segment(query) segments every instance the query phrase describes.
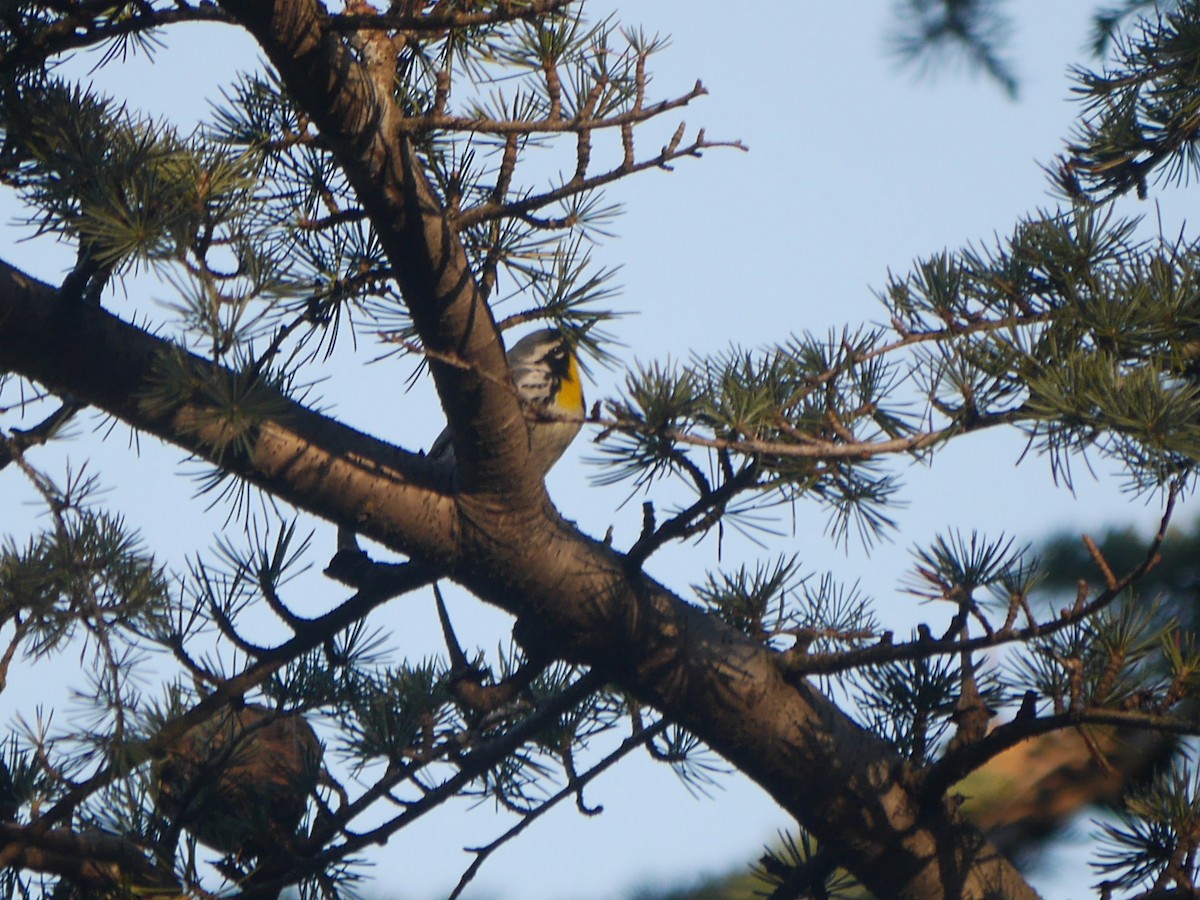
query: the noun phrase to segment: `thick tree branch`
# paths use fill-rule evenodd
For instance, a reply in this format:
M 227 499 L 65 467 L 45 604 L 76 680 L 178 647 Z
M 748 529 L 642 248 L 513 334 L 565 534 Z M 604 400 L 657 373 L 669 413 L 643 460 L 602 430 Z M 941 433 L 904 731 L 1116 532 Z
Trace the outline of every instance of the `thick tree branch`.
M 364 520 L 384 513 L 388 522 L 409 522 L 416 543 L 405 552 L 433 562 L 453 544 L 453 505 L 445 495 L 448 487 L 446 472 L 417 454 L 407 453 L 315 413 L 283 396 L 276 397 L 277 415 L 252 427 L 242 438 L 246 449 L 217 454 L 214 449 L 228 443 L 228 424 L 198 390 L 195 396 L 169 405 L 149 402 L 167 366 L 186 365 L 196 372 L 198 383 L 238 376 L 90 305 L 60 301 L 54 288 L 0 261 L 0 370 L 18 372 L 77 402 L 94 406 L 132 426 L 205 458 L 218 459 L 221 466 L 267 491 L 327 519 L 363 530 Z M 386 540 L 395 547 L 406 543 L 397 531 Z
M 353 527 L 457 581 L 481 598 L 515 614 L 529 652 L 585 664 L 698 736 L 767 790 L 878 894 L 902 897 L 1034 895 L 1018 874 L 939 798 L 922 798 L 915 778 L 883 742 L 860 728 L 809 684 L 786 680 L 769 651 L 646 578 L 610 548 L 581 534 L 550 507 L 537 473 L 529 471 L 525 421 L 512 389 L 494 321 L 468 266 L 466 253 L 432 190 L 389 85 L 376 85 L 313 0 L 223 0 L 222 7 L 253 34 L 340 163 L 379 236 L 431 361 L 431 369 L 455 436 L 460 493 L 452 498 L 441 492 L 431 465 L 286 401 L 285 412 L 255 424 L 240 453 L 218 453 L 230 425 L 192 399 L 146 404 L 166 343 L 97 310 L 57 302 L 52 289 L 0 267 L 0 368 L 15 370 L 208 458 L 298 507 Z M 195 357 L 184 359 L 213 378 L 230 376 Z
M 104 891 L 131 884 L 147 890 L 176 887 L 170 873 L 158 870 L 151 864 L 147 851 L 126 839 L 100 831 L 74 832 L 63 829 L 55 829 L 42 834 L 33 833 L 29 828 L 4 822 L 0 827 L 0 865 L 13 866 L 67 879 L 74 884 Z
M 257 39 L 297 103 L 305 110 L 341 164 L 374 227 L 394 271 L 417 330 L 430 353 L 430 368 L 453 434 L 459 481 L 465 490 L 503 495 L 509 503 L 541 504 L 545 496 L 539 473 L 527 464 L 529 452 L 525 419 L 513 391 L 500 339 L 490 311 L 475 282 L 464 249 L 426 177 L 411 138 L 405 136 L 406 121 L 389 92 L 390 84 L 376 85 L 339 34 L 333 31 L 316 0 L 282 0 L 272 3 L 249 0 L 225 0 L 221 5 Z M 462 364 L 447 364 L 446 358 L 457 358 Z
M 940 798 L 924 799 L 913 776 L 882 742 L 862 729 L 805 682 L 790 683 L 770 652 L 631 568 L 620 554 L 580 533 L 549 507 L 517 514 L 476 495 L 445 496 L 437 490 L 437 467 L 280 398 L 286 413 L 257 425 L 244 454 L 227 454 L 224 463 L 236 473 L 298 507 L 334 521 L 350 521 L 361 532 L 442 571 L 480 597 L 516 615 L 523 640 L 532 651 L 586 665 L 695 734 L 768 791 L 877 893 L 900 897 L 981 896 L 994 887 L 1011 897 L 1034 896 L 1017 872 Z M 58 303 L 53 288 L 0 265 L 0 368 L 21 373 L 216 462 L 218 455 L 192 399 L 184 398 L 172 407 L 141 402 L 155 378 L 156 361 L 171 345 L 90 306 Z M 244 690 L 266 662 L 230 683 L 228 691 Z M 206 708 L 224 701 L 220 691 L 200 704 Z M 219 374 L 210 364 L 193 356 L 189 363 Z

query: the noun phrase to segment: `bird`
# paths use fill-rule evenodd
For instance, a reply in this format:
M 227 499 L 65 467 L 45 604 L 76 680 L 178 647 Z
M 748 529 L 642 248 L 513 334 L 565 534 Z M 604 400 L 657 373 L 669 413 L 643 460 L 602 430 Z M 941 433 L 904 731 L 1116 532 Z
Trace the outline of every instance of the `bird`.
M 543 479 L 579 433 L 585 414 L 585 404 L 580 367 L 576 353 L 562 332 L 549 328 L 536 331 L 520 339 L 506 354 L 509 369 L 523 409 L 526 413 L 531 464 Z M 337 551 L 325 570 L 326 575 L 353 585 L 365 556 L 351 527 L 339 525 L 337 533 Z M 435 439 L 426 456 L 452 469 L 455 462 L 452 434 L 448 426 Z
M 541 478 L 546 476 L 580 431 L 585 412 L 585 402 L 578 358 L 565 336 L 556 329 L 541 329 L 521 338 L 506 354 L 513 381 L 527 418 L 531 462 Z M 447 427 L 436 438 L 428 453 L 430 458 L 453 463 L 454 455 L 451 431 Z

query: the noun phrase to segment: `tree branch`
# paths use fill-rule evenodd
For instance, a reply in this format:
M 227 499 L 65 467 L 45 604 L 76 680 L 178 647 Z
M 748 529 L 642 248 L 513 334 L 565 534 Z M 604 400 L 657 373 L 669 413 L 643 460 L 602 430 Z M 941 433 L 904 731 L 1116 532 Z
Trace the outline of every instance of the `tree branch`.
M 417 454 L 405 452 L 354 430 L 276 393 L 272 404 L 279 412 L 242 435 L 242 452 L 216 450 L 229 442 L 228 427 L 201 391 L 173 402 L 151 402 L 166 367 L 183 367 L 195 373 L 197 384 L 238 378 L 237 373 L 179 349 L 169 341 L 128 324 L 97 307 L 60 301 L 54 288 L 0 261 L 0 370 L 17 372 L 79 402 L 93 405 L 133 427 L 213 461 L 268 492 L 324 518 L 376 536 L 361 520 L 363 510 L 378 510 L 386 518 L 397 522 L 412 516 L 414 538 L 423 533 L 429 537 L 400 552 L 432 560 L 451 547 L 452 505 L 446 496 L 449 486 L 444 468 Z M 385 540 L 397 546 L 398 532 Z M 61 353 L 62 346 L 72 346 L 72 354 Z
M 347 856 L 373 844 L 383 844 L 398 830 L 435 809 L 458 794 L 463 787 L 487 772 L 523 744 L 534 739 L 549 723 L 583 701 L 604 684 L 603 675 L 593 671 L 585 674 L 513 727 L 456 760 L 458 771 L 430 790 L 402 813 L 362 834 L 348 834 L 346 840 L 294 864 L 288 877 L 262 883 L 238 896 L 242 899 L 276 896 L 271 892 L 294 884 L 298 876 L 320 871 L 329 863 Z M 413 774 L 409 767 L 396 767 L 343 809 L 319 831 L 315 831 L 309 840 L 312 846 L 321 846 L 337 828 L 371 806 L 375 800 Z
M 148 11 L 107 21 L 98 21 L 99 17 L 112 14 L 123 7 L 102 3 L 81 3 L 57 21 L 33 32 L 28 40 L 18 39 L 10 49 L 0 53 L 0 72 L 39 66 L 52 57 L 114 39 L 147 32 L 167 25 L 185 22 L 230 22 L 229 17 L 214 5 L 205 2 L 195 6 L 180 4 L 172 8 Z
M 145 850 L 127 839 L 99 831 L 73 832 L 63 829 L 55 829 L 39 834 L 29 827 L 0 822 L 0 866 L 22 868 L 67 879 L 76 885 L 103 890 L 111 890 L 121 885 L 134 884 L 143 889 L 178 887 L 169 873 L 161 871 L 152 865 Z
M 30 429 L 13 429 L 10 438 L 0 434 L 0 471 L 27 449 L 33 446 L 44 445 L 67 425 L 80 410 L 83 405 L 69 399 L 62 402 L 58 409 Z
M 1016 898 L 1034 896 L 1019 874 L 944 802 L 923 799 L 909 770 L 883 741 L 863 730 L 809 684 L 783 678 L 772 653 L 640 573 L 629 573 L 622 556 L 577 531 L 550 506 L 539 475 L 530 468 L 525 418 L 507 383 L 507 367 L 494 322 L 468 267 L 466 254 L 423 171 L 393 98 L 381 95 L 350 49 L 330 29 L 315 0 L 222 0 L 222 6 L 257 38 L 290 94 L 318 126 L 376 229 L 424 346 L 467 363 L 462 368 L 431 360 L 431 369 L 455 438 L 459 493 L 447 497 L 431 465 L 281 398 L 285 413 L 268 417 L 239 437 L 243 451 L 219 453 L 230 427 L 191 398 L 147 404 L 163 342 L 97 311 L 69 312 L 42 291 L 44 304 L 20 303 L 39 291 L 11 269 L 0 268 L 0 364 L 66 392 L 209 459 L 299 507 L 347 525 L 441 572 L 529 625 L 529 652 L 587 665 L 700 738 L 771 793 L 875 893 L 910 898 L 993 892 Z M 226 371 L 173 351 L 188 366 L 203 365 L 206 378 L 224 377 Z M 272 661 L 229 681 L 226 694 L 237 691 Z M 223 702 L 219 691 L 198 706 Z
M 800 676 L 829 675 L 869 665 L 979 650 L 1047 636 L 1084 621 L 1107 607 L 1123 592 L 1149 572 L 1159 561 L 1159 553 L 1172 517 L 1179 488 L 1178 484 L 1170 490 L 1160 524 L 1141 561 L 1134 567 L 1090 601 L 1086 603 L 1086 583 L 1074 607 L 1062 610 L 1052 622 L 1034 623 L 1020 629 L 1009 626 L 981 636 L 964 640 L 951 637 L 935 640 L 926 637 L 903 643 L 895 643 L 887 636 L 872 646 L 838 653 L 811 654 L 787 652 L 779 655 L 781 667 Z
M 530 625 L 531 653 L 587 665 L 703 740 L 763 787 L 823 842 L 835 847 L 848 867 L 878 892 L 915 897 L 941 896 L 947 885 L 1001 884 L 1014 897 L 1033 896 L 1018 873 L 942 802 L 923 803 L 904 765 L 882 741 L 866 732 L 806 683 L 783 677 L 773 653 L 628 567 L 619 553 L 583 535 L 548 506 L 515 519 L 510 510 L 469 495 L 446 497 L 440 468 L 281 398 L 284 413 L 257 424 L 243 454 L 226 453 L 222 465 L 287 502 L 332 521 L 350 522 L 355 529 L 427 565 Z M 57 304 L 54 289 L 0 263 L 0 369 L 14 370 L 216 462 L 220 457 L 192 397 L 170 405 L 143 403 L 162 353 L 180 351 L 92 306 Z M 179 732 L 247 690 L 297 652 L 367 613 L 375 600 L 361 596 L 322 618 L 246 672 L 231 679 L 169 727 Z M 115 774 L 105 769 L 59 802 L 48 821 L 54 821 Z M 232 374 L 196 357 L 184 358 L 213 377 Z M 509 540 L 515 526 L 523 540 Z
M 1200 733 L 1200 720 L 1138 711 L 1096 708 L 1033 718 L 1018 718 L 998 726 L 976 742 L 959 748 L 934 764 L 927 772 L 926 787 L 931 796 L 941 794 L 998 755 L 1025 740 L 1053 732 L 1084 725 L 1109 726 L 1181 736 L 1194 736 Z
M 436 34 L 455 29 L 488 27 L 518 21 L 537 21 L 562 13 L 574 0 L 528 0 L 518 3 L 507 0 L 501 0 L 492 11 L 484 12 L 471 12 L 456 8 L 451 4 L 449 9 L 438 8 L 428 13 L 409 14 L 393 13 L 376 15 L 368 14 L 344 14 L 331 17 L 330 28 L 335 31 L 383 30 L 416 32 L 423 34 Z
M 576 794 L 585 786 L 617 762 L 664 731 L 669 723 L 663 719 L 629 736 L 613 751 L 597 764 L 581 775 L 573 779 L 557 793 L 546 800 L 536 809 L 523 816 L 520 821 L 486 846 L 470 848 L 475 856 L 447 900 L 457 900 L 489 856 L 506 843 L 519 835 L 537 819 L 563 800 Z
M 223 0 L 222 6 L 253 35 L 276 68 L 288 90 L 315 123 L 346 174 L 373 226 L 396 277 L 423 344 L 430 352 L 430 368 L 453 435 L 459 482 L 465 491 L 488 491 L 512 503 L 539 506 L 546 500 L 539 472 L 527 464 L 530 454 L 525 420 L 511 386 L 502 345 L 489 309 L 472 275 L 466 252 L 431 187 L 407 132 L 409 124 L 390 95 L 382 95 L 368 72 L 329 24 L 316 0 Z M 442 364 L 441 356 L 462 359 L 464 366 Z

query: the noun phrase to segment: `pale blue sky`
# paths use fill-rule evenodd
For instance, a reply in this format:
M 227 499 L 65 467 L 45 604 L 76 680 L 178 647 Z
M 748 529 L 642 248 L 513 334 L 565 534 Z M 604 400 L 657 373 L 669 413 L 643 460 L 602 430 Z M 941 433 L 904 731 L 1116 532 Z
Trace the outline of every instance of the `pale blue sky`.
M 1006 233 L 1022 214 L 1050 203 L 1039 163 L 1053 157 L 1072 121 L 1066 65 L 1082 58 L 1089 3 L 1019 3 L 1014 55 L 1023 93 L 1015 104 L 982 79 L 919 80 L 893 67 L 884 54 L 890 4 L 820 2 L 706 6 L 676 0 L 624 5 L 624 21 L 673 37 L 654 67 L 654 88 L 662 95 L 682 93 L 699 77 L 712 92 L 683 113 L 690 127 L 706 126 L 710 137 L 743 140 L 751 152 L 717 151 L 679 163 L 674 173 L 647 173 L 615 187 L 609 196 L 627 206 L 614 237 L 594 251 L 600 262 L 622 266 L 620 307 L 638 314 L 615 324 L 624 358 L 648 360 L 764 344 L 803 330 L 819 332 L 883 318 L 872 291 L 921 255 Z M 666 768 L 639 758 L 602 777 L 587 793 L 606 812 L 586 819 L 565 804 L 487 862 L 467 897 L 515 900 L 603 900 L 652 879 L 668 882 L 747 863 L 789 820 L 759 789 L 730 774 L 711 798 L 693 798 Z M 1030 542 L 1057 528 L 1098 531 L 1113 521 L 1156 521 L 1158 509 L 1122 495 L 1113 477 L 1078 478 L 1075 496 L 1053 486 L 1045 460 L 1032 458 L 1015 468 L 1022 442 L 989 434 L 962 441 L 928 468 L 908 470 L 896 534 L 873 550 L 836 548 L 822 536 L 825 513 L 803 505 L 767 551 L 733 536 L 722 549 L 721 566 L 795 551 L 812 572 L 832 571 L 875 597 L 883 621 L 903 629 L 929 611 L 898 589 L 911 547 L 951 528 L 1009 534 Z M 76 440 L 36 458 L 54 473 L 57 459 L 84 460 L 112 488 L 111 499 L 177 570 L 187 554 L 211 546 L 225 516 L 201 513 L 178 452 L 145 442 L 135 469 L 121 428 L 103 442 L 91 419 Z M 111 66 L 94 76 L 104 89 L 147 112 L 189 125 L 201 118 L 222 84 L 258 58 L 253 46 L 230 30 L 185 26 L 170 34 L 154 65 Z M 415 900 L 444 896 L 470 859 L 460 848 L 488 842 L 507 826 L 489 808 L 451 804 L 372 854 L 377 895 Z M 409 447 L 426 445 L 442 425 L 428 384 L 402 395 L 407 366 L 365 364 L 374 348 L 363 347 L 357 359 L 341 353 L 320 391 L 348 423 Z M 550 489 L 565 515 L 596 536 L 613 526 L 618 547 L 635 540 L 641 515 L 636 502 L 621 508 L 622 488 L 592 488 L 584 438 L 550 477 Z M 373 621 L 394 631 L 395 652 L 418 657 L 438 649 L 431 603 L 422 595 L 392 604 Z M 667 550 L 648 567 L 655 576 L 684 591 L 718 565 L 715 542 Z M 470 599 L 451 598 L 460 638 L 486 649 L 507 642 L 508 622 Z M 16 244 L 21 230 L 7 230 L 3 257 L 50 280 L 60 277 L 70 255 L 44 241 Z M 14 669 L 3 710 L 29 709 L 42 695 L 43 673 Z M 169 289 L 138 284 L 107 304 L 120 315 L 169 298 Z M 293 589 L 316 609 L 340 596 L 315 575 Z M 590 397 L 611 396 L 621 374 L 598 369 Z M 1042 883 L 1049 897 L 1092 879 L 1081 865 L 1062 883 Z M 13 472 L 0 476 L 0 499 L 28 496 Z M 641 146 L 658 147 L 675 127 L 674 118 Z M 5 195 L 0 215 L 10 221 L 16 209 Z M 316 541 L 332 548 L 332 537 L 322 529 Z M 594 15 L 622 4 L 594 3 Z M 94 60 L 86 57 L 73 70 L 85 73 Z

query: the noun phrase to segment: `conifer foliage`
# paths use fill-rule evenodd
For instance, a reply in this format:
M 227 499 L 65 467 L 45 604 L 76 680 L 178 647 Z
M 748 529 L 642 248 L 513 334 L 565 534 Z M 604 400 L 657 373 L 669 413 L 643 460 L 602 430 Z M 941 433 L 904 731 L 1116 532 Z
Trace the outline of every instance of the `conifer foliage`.
M 1155 566 L 1175 501 L 1190 491 L 1200 450 L 1200 243 L 1148 239 L 1112 210 L 1118 197 L 1169 190 L 1196 173 L 1200 112 L 1200 2 L 1101 9 L 1095 39 L 1100 71 L 1078 71 L 1084 113 L 1062 159 L 1047 163 L 1061 202 L 1003 230 L 1004 238 L 920 260 L 881 290 L 887 326 L 791 336 L 763 348 L 631 367 L 623 392 L 589 411 L 605 480 L 648 494 L 642 533 L 626 546 L 582 532 L 556 512 L 528 455 L 527 424 L 507 371 L 501 334 L 532 321 L 560 327 L 587 361 L 612 361 L 612 278 L 587 253 L 615 212 L 603 188 L 741 147 L 674 124 L 705 88 L 660 97 L 650 87 L 659 38 L 593 18 L 582 0 L 410 0 L 329 8 L 315 0 L 11 0 L 0 17 L 0 176 L 37 234 L 72 246 L 78 262 L 59 285 L 23 274 L 19 256 L 0 262 L 0 479 L 31 483 L 47 513 L 41 533 L 0 545 L 0 675 L 39 658 L 83 659 L 94 715 L 64 731 L 43 722 L 12 731 L 0 767 L 0 876 L 10 894 L 72 896 L 344 896 L 363 875 L 363 860 L 430 810 L 458 796 L 490 797 L 528 822 L 566 799 L 588 814 L 585 785 L 630 753 L 650 753 L 697 787 L 714 777 L 713 752 L 756 782 L 798 821 L 760 871 L 765 896 L 824 896 L 859 888 L 894 897 L 1033 897 L 1033 889 L 963 813 L 956 784 L 1030 737 L 1108 727 L 1192 736 L 1200 650 L 1169 610 L 1135 599 L 1139 579 Z M 1116 460 L 1134 492 L 1164 497 L 1164 524 L 1122 568 L 1085 543 L 1102 577 L 1053 609 L 1039 602 L 1040 562 L 1009 539 L 949 533 L 918 552 L 910 585 L 927 621 L 905 637 L 879 628 L 868 599 L 831 580 L 808 577 L 788 554 L 708 574 L 684 597 L 645 571 L 660 549 L 812 504 L 831 513 L 836 537 L 872 537 L 889 527 L 901 466 L 971 432 L 1018 428 L 1066 479 L 1080 453 Z M 103 472 L 47 472 L 39 452 L 96 414 L 205 462 L 204 497 L 229 511 L 227 530 L 184 571 L 169 570 L 105 501 Z M 68 52 L 100 47 L 106 67 L 169 44 L 171 28 L 192 21 L 248 32 L 267 64 L 232 81 L 207 125 L 188 135 L 69 79 L 56 63 Z M 328 355 L 349 345 L 369 360 L 384 352 L 417 357 L 437 389 L 454 442 L 454 465 L 352 428 L 321 402 L 315 381 Z M 1108 896 L 1195 890 L 1200 775 L 1182 756 L 1108 828 L 1098 863 Z M 440 659 L 412 659 L 368 621 L 385 604 L 449 581 L 515 618 L 510 651 L 468 655 L 437 592 L 446 648 Z M 1012 92 L 999 3 L 913 2 L 896 48 L 912 60 L 952 45 Z M 316 563 L 329 576 L 318 609 L 300 611 L 286 587 L 294 572 Z M 117 290 L 148 272 L 172 289 L 168 305 Z M 306 519 L 341 527 L 339 548 L 304 539 Z M 476 852 L 456 895 L 495 848 L 523 831 L 521 824 Z M 385 545 L 401 562 L 376 561 L 349 534 Z M 646 126 L 668 121 L 666 144 L 647 146 Z M 520 311 L 499 317 L 498 301 L 516 295 Z

